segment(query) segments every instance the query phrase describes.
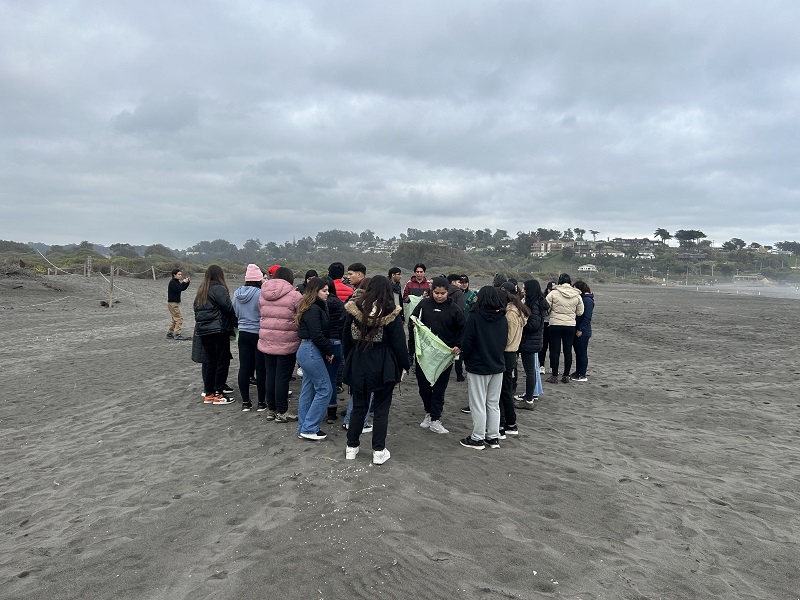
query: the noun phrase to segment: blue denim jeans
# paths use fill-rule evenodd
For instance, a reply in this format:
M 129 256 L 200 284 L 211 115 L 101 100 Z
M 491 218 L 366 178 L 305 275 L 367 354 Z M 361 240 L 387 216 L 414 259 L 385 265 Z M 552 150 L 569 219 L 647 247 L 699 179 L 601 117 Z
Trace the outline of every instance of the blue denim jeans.
M 333 355 L 334 357 L 332 363 L 325 363 L 331 382 L 332 389 L 329 404 L 329 406 L 337 406 L 337 398 L 336 385 L 339 369 L 343 358 L 341 340 L 329 339 L 334 351 Z
M 297 363 L 303 370 L 302 384 L 298 404 L 298 433 L 316 433 L 326 413 L 332 386 L 324 358 L 317 346 L 310 340 L 302 340 L 297 353 Z

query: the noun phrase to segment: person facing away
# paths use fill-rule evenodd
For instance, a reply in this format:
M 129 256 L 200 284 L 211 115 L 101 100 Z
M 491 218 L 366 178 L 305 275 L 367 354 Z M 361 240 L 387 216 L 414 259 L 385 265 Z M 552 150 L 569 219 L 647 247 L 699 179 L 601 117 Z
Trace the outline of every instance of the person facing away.
M 172 275 L 168 287 L 168 307 L 171 317 L 171 322 L 166 335 L 166 339 L 172 339 L 181 340 L 185 339 L 181 333 L 183 322 L 183 318 L 180 307 L 181 299 L 181 293 L 189 287 L 190 283 L 190 279 L 188 276 L 184 278 L 181 270 L 176 268 L 172 270 Z
M 226 379 L 231 358 L 230 347 L 230 336 L 237 321 L 222 268 L 212 264 L 206 270 L 203 281 L 198 288 L 194 304 L 195 320 L 196 324 L 195 333 L 200 337 L 205 353 L 207 378 L 204 382 L 204 404 L 224 405 L 234 403 L 234 399 L 224 393 Z
M 345 271 L 343 263 L 339 262 L 332 262 L 328 268 L 328 276 L 333 279 L 337 297 L 343 302 L 347 301 L 353 293 L 353 288 L 350 286 L 344 283 L 343 278 Z
M 415 316 L 449 347 L 451 352 L 456 356 L 460 354 L 461 338 L 465 322 L 463 310 L 453 301 L 448 292 L 449 286 L 446 278 L 436 277 L 431 284 L 431 296 L 420 301 L 411 315 Z M 445 369 L 433 383 L 428 380 L 419 364 L 416 370 L 419 391 L 425 410 L 425 417 L 420 426 L 436 433 L 445 434 L 450 432 L 443 425 L 441 420 L 445 399 L 445 393 L 452 369 L 452 365 Z
M 469 405 L 473 424 L 472 434 L 460 440 L 461 445 L 467 448 L 482 450 L 487 444 L 492 448 L 499 448 L 499 438 L 500 414 L 499 403 L 503 373 L 505 369 L 505 348 L 507 343 L 508 327 L 503 300 L 498 289 L 492 286 L 484 286 L 479 291 L 470 316 L 465 325 L 461 349 L 467 373 Z
M 572 349 L 576 327 L 576 317 L 582 315 L 585 310 L 580 291 L 572 287 L 570 275 L 563 273 L 559 276 L 558 283 L 547 296 L 546 300 L 550 307 L 550 321 L 549 325 L 550 345 L 550 357 L 551 375 L 546 381 L 550 383 L 558 383 L 558 373 L 560 352 L 563 347 L 564 359 L 564 370 L 561 379 L 561 383 L 567 383 L 571 380 L 569 375 L 572 361 Z
M 351 387 L 353 394 L 353 414 L 347 434 L 346 460 L 355 460 L 360 448 L 360 437 L 371 398 L 374 414 L 372 441 L 373 463 L 378 465 L 386 462 L 391 456 L 385 445 L 392 396 L 395 385 L 401 382 L 410 365 L 403 329 L 401 308 L 394 303 L 388 278 L 378 275 L 371 279 L 364 293 L 345 305 L 346 314 L 342 336 L 345 361 L 343 381 Z
M 239 361 L 238 386 L 242 397 L 242 412 L 248 412 L 252 410 L 252 405 L 250 397 L 250 378 L 255 371 L 257 395 L 258 407 L 266 410 L 265 389 L 265 379 L 266 375 L 264 357 L 257 347 L 260 329 L 260 312 L 258 303 L 261 293 L 261 286 L 265 278 L 259 267 L 254 264 L 248 264 L 245 275 L 245 285 L 234 291 L 233 298 L 233 305 L 238 321 L 239 334 L 238 339 Z

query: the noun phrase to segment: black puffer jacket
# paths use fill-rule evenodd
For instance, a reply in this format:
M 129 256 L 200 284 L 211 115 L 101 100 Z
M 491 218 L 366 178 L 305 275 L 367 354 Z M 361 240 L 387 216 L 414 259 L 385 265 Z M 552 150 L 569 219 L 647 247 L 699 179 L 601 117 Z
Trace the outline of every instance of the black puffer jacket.
M 340 340 L 342 335 L 342 330 L 344 319 L 344 303 L 334 294 L 330 294 L 327 300 L 327 304 L 329 316 L 330 328 L 330 339 Z
M 532 353 L 541 351 L 543 344 L 543 340 L 544 318 L 547 312 L 548 306 L 544 298 L 540 298 L 538 302 L 526 303 L 531 313 L 523 330 L 522 337 L 519 348 L 519 352 Z
M 302 315 L 298 327 L 298 335 L 301 340 L 311 340 L 325 357 L 334 354 L 333 347 L 330 341 L 330 324 L 327 306 L 325 302 L 318 298 L 314 302 Z
M 222 284 L 214 284 L 209 290 L 206 303 L 201 306 L 194 305 L 196 327 L 195 331 L 196 335 L 201 336 L 225 332 L 230 333 L 237 324 L 237 318 L 228 292 Z

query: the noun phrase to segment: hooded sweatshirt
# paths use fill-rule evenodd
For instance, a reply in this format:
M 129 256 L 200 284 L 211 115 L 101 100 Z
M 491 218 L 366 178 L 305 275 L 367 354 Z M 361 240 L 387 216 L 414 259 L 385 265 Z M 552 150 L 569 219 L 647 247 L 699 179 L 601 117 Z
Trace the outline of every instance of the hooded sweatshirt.
M 258 302 L 261 292 L 260 287 L 247 286 L 243 286 L 234 291 L 233 307 L 238 319 L 238 327 L 240 331 L 258 334 L 260 327 L 260 314 Z
M 582 294 L 582 298 L 584 305 L 584 313 L 576 319 L 576 330 L 581 331 L 582 335 L 588 338 L 592 336 L 592 316 L 595 303 L 593 293 Z
M 546 299 L 550 306 L 550 326 L 569 326 L 574 327 L 576 324 L 576 316 L 582 315 L 584 311 L 584 306 L 581 296 L 581 292 L 569 284 L 565 283 L 554 287 L 546 297 Z
M 504 350 L 507 342 L 508 324 L 504 310 L 493 311 L 479 310 L 471 312 L 470 317 L 466 322 L 462 339 L 461 350 L 467 372 L 479 375 L 490 375 L 505 372 L 505 361 Z
M 527 321 L 526 317 L 518 310 L 516 306 L 509 302 L 506 308 L 506 318 L 508 322 L 508 334 L 505 352 L 517 352 L 519 348 L 524 328 Z

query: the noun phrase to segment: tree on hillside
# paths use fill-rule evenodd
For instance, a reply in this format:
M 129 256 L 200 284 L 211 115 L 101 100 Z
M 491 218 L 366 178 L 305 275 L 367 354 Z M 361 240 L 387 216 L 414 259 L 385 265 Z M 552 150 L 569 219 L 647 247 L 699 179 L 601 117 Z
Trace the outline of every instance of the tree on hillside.
M 115 243 L 109 247 L 111 251 L 113 257 L 140 258 L 139 254 L 136 251 L 130 244 L 126 243 Z
M 518 232 L 517 237 L 514 243 L 514 253 L 519 256 L 526 257 L 530 255 L 535 238 L 532 232 L 524 233 L 526 232 Z
M 542 228 L 538 228 L 536 231 L 536 238 L 540 241 L 552 241 L 560 239 L 562 236 L 562 232 L 558 230 Z
M 573 233 L 574 231 L 577 240 L 583 240 L 583 236 L 586 232 L 586 230 L 581 228 L 573 228 Z
M 566 247 L 568 248 L 563 248 L 561 251 L 561 258 L 568 261 L 575 257 L 575 251 L 571 248 Z
M 572 241 L 574 238 L 574 234 L 572 230 L 568 228 L 562 233 L 562 237 L 561 239 L 568 241 Z
M 746 242 L 739 238 L 732 238 L 731 240 L 727 241 L 722 244 L 721 249 L 728 252 L 742 249 L 746 246 Z
M 248 252 L 246 253 L 254 254 L 258 253 L 262 248 L 262 244 L 258 238 L 254 239 L 249 239 L 243 244 L 242 250 Z
M 800 243 L 793 241 L 785 241 L 781 242 L 776 242 L 775 246 L 780 250 L 785 251 L 789 251 L 796 255 L 800 253 Z
M 654 237 L 658 237 L 662 239 L 662 243 L 666 243 L 667 240 L 672 239 L 673 236 L 667 230 L 662 228 L 658 228 L 654 233 Z
M 161 244 L 154 244 L 147 247 L 144 252 L 145 257 L 156 256 L 169 257 L 174 258 L 174 253 L 170 249 L 166 247 Z
M 698 240 L 707 237 L 702 231 L 696 230 L 677 230 L 673 236 L 675 239 L 679 240 L 680 247 L 686 248 L 697 244 Z
M 593 241 L 596 241 L 596 236 L 601 232 L 597 230 L 590 230 L 589 232 L 592 236 L 593 237 Z

